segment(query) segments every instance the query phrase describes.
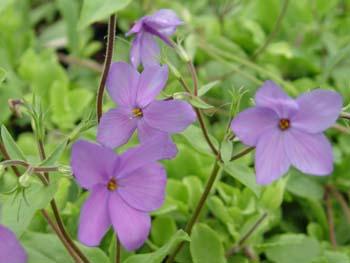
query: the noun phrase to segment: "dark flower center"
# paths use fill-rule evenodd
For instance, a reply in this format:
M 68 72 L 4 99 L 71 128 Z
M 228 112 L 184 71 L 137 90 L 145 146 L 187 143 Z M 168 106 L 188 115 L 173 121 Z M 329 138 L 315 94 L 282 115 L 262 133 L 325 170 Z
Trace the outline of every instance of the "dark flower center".
M 279 128 L 283 131 L 284 131 L 290 128 L 290 120 L 288 119 L 280 119 L 279 124 Z
M 137 117 L 138 118 L 143 117 L 143 113 L 141 108 L 134 108 L 132 111 L 133 117 Z
M 112 192 L 113 191 L 115 191 L 118 187 L 116 180 L 113 178 L 111 178 L 107 185 L 107 189 Z

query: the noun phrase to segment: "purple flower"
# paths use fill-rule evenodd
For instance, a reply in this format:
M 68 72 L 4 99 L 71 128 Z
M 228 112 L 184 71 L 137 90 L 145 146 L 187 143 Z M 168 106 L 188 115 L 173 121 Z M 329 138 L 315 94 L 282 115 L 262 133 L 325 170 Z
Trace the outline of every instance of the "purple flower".
M 133 40 L 130 54 L 130 58 L 131 62 L 136 69 L 141 62 L 143 66 L 153 66 L 159 64 L 160 49 L 154 37 L 157 36 L 170 46 L 172 45 L 168 37 L 172 35 L 176 31 L 176 27 L 184 23 L 179 19 L 174 11 L 167 9 L 161 9 L 152 15 L 143 17 L 136 22 L 127 35 L 136 34 L 135 40 Z
M 0 263 L 23 263 L 27 262 L 27 255 L 25 251 L 18 241 L 14 233 L 2 225 L 0 225 Z
M 330 143 L 322 132 L 335 123 L 341 111 L 342 105 L 342 98 L 338 93 L 327 90 L 317 89 L 301 95 L 295 101 L 291 98 L 272 81 L 266 81 L 262 87 L 258 90 L 255 97 L 256 107 L 248 109 L 239 114 L 232 122 L 231 127 L 234 132 L 243 143 L 252 146 L 256 146 L 255 163 L 257 182 L 261 184 L 266 184 L 270 183 L 278 178 L 288 171 L 291 164 L 304 173 L 316 175 L 326 175 L 331 173 L 333 169 L 333 159 L 332 148 Z
M 147 238 L 152 223 L 148 212 L 158 209 L 163 204 L 166 181 L 166 173 L 163 167 L 155 161 L 174 157 L 173 149 L 168 150 L 169 144 L 157 138 L 129 150 L 119 156 L 111 149 L 85 141 L 78 141 L 73 146 L 71 164 L 76 179 L 80 186 L 91 191 L 90 195 L 83 206 L 81 212 L 78 237 L 81 242 L 88 246 L 97 246 L 111 225 L 112 225 L 122 245 L 128 250 L 133 250 L 139 248 Z
M 183 131 L 189 125 L 195 121 L 195 114 L 191 106 L 186 102 L 178 100 L 167 100 L 159 101 L 155 100 L 156 97 L 165 86 L 168 76 L 168 70 L 167 66 L 154 66 L 146 68 L 141 74 L 129 64 L 122 62 L 112 63 L 107 82 L 108 91 L 113 100 L 118 104 L 118 108 L 113 109 L 103 115 L 98 129 L 97 138 L 98 142 L 108 147 L 114 148 L 126 143 L 137 128 L 140 141 L 143 142 L 155 136 L 162 137 L 168 137 L 168 133 L 175 133 Z

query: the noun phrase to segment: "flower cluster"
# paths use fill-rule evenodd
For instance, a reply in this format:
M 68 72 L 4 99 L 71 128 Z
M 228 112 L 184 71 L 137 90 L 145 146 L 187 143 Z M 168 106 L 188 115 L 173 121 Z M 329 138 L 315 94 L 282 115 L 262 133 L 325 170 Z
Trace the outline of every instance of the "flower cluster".
M 80 217 L 78 238 L 84 244 L 90 246 L 97 246 L 111 225 L 112 225 L 122 245 L 128 250 L 134 250 L 140 247 L 148 237 L 151 225 L 151 220 L 148 213 L 160 207 L 164 200 L 166 180 L 166 173 L 164 169 L 157 161 L 167 159 L 174 158 L 177 153 L 176 145 L 171 141 L 171 134 L 183 131 L 189 125 L 195 121 L 195 114 L 190 104 L 179 100 L 155 100 L 168 81 L 168 68 L 159 64 L 157 57 L 159 53 L 159 48 L 153 36 L 157 36 L 169 44 L 169 37 L 182 22 L 177 17 L 172 10 L 161 10 L 151 16 L 145 17 L 136 22 L 128 34 L 136 34 L 131 51 L 131 59 L 132 65 L 124 62 L 116 62 L 111 65 L 106 85 L 110 96 L 118 107 L 110 110 L 102 116 L 97 133 L 97 144 L 85 141 L 79 141 L 74 144 L 72 150 L 71 165 L 78 184 L 82 187 L 90 191 L 90 195 L 83 206 Z M 136 130 L 141 144 L 128 150 L 119 156 L 112 149 L 127 143 Z M 140 74 L 137 69 L 141 61 L 144 68 Z

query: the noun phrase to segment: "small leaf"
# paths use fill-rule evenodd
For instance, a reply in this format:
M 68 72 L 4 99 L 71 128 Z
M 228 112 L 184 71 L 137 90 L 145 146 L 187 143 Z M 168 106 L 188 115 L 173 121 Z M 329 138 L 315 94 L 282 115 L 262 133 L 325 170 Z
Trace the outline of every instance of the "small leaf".
M 217 86 L 220 82 L 221 81 L 217 80 L 212 82 L 211 82 L 201 87 L 198 91 L 198 96 L 200 97 L 204 95 L 213 88 Z
M 192 232 L 191 238 L 190 249 L 193 260 L 194 263 L 225 263 L 226 261 L 224 248 L 222 243 L 218 234 L 208 226 L 204 224 L 196 224 Z
M 16 143 L 7 129 L 3 124 L 1 127 L 1 137 L 5 147 L 11 159 L 22 160 L 26 160 L 26 158 L 25 156 Z
M 131 1 L 132 0 L 84 0 L 80 17 L 80 22 L 79 20 L 78 28 L 83 28 L 97 21 L 102 20 L 107 18 L 114 13 L 126 7 Z
M 152 240 L 155 244 L 160 246 L 166 244 L 176 232 L 176 230 L 177 230 L 175 221 L 172 217 L 168 216 L 160 216 L 155 218 L 152 223 L 152 227 L 151 234 Z
M 173 94 L 173 98 L 176 99 L 184 100 L 188 102 L 193 106 L 200 109 L 210 109 L 215 108 L 211 105 L 210 105 L 202 100 L 202 99 L 196 96 L 194 96 L 186 92 L 178 92 Z
M 67 140 L 64 140 L 62 143 L 58 144 L 54 151 L 39 165 L 42 166 L 51 166 L 56 164 L 56 163 L 62 155 L 67 145 Z

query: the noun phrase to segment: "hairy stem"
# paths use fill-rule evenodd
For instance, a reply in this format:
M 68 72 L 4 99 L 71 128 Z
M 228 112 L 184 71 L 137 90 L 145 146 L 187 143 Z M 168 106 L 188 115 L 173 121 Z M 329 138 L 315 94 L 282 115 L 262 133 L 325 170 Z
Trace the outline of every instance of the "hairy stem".
M 120 242 L 117 236 L 116 238 L 116 263 L 120 263 L 121 261 L 121 247 Z
M 198 77 L 196 71 L 196 70 L 192 61 L 191 60 L 187 63 L 193 82 L 193 87 L 194 85 L 193 92 L 194 96 L 197 96 L 198 94 Z
M 107 44 L 106 51 L 106 55 L 103 69 L 99 86 L 97 96 L 96 108 L 97 118 L 98 122 L 99 122 L 102 115 L 103 93 L 104 95 L 105 86 L 113 55 L 114 45 L 114 40 L 115 36 L 114 36 L 116 29 L 116 19 L 115 15 L 111 15 L 109 19 L 108 27 Z
M 281 24 L 284 17 L 288 8 L 289 0 L 284 0 L 281 10 L 281 11 L 277 19 L 273 30 L 269 35 L 264 44 L 253 54 L 252 58 L 253 60 L 255 59 L 265 51 L 268 46 L 274 38 L 280 29 Z

